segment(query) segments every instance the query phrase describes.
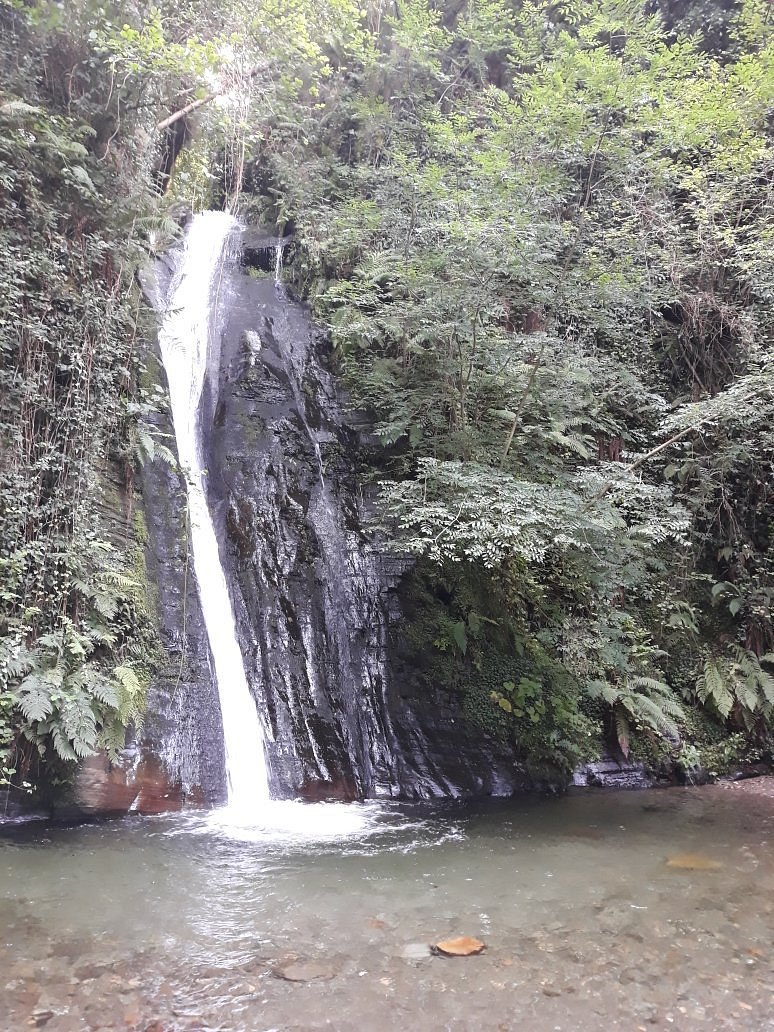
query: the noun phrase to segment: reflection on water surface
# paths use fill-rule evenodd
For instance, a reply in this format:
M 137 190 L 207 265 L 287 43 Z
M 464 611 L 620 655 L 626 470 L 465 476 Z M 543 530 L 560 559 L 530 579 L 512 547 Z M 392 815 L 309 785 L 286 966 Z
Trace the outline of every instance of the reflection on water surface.
M 278 804 L 261 829 L 213 814 L 138 819 L 85 827 L 24 829 L 0 841 L 0 910 L 2 981 L 0 1029 L 37 1027 L 56 1032 L 97 1029 L 248 1032 L 331 1029 L 341 1032 L 390 1029 L 596 1032 L 600 1029 L 762 1030 L 774 1028 L 774 800 L 752 791 L 715 787 L 709 789 L 584 795 L 555 800 L 496 804 L 482 809 Z M 447 959 L 430 956 L 427 944 L 458 935 L 476 936 L 489 946 L 479 957 Z

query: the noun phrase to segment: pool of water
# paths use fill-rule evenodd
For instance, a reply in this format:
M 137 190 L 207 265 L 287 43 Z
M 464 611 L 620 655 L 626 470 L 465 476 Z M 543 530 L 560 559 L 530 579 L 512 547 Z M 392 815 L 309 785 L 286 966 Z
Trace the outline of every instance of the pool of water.
M 21 1029 L 261 1032 L 295 1030 L 507 1030 L 581 1032 L 666 1029 L 771 1030 L 774 1022 L 774 799 L 726 788 L 579 795 L 538 802 L 501 803 L 474 810 L 449 807 L 430 811 L 385 805 L 278 807 L 261 828 L 217 815 L 175 815 L 69 828 L 27 827 L 0 840 L 0 1029 Z M 476 936 L 488 946 L 480 956 L 448 959 L 430 954 L 427 945 L 457 935 Z

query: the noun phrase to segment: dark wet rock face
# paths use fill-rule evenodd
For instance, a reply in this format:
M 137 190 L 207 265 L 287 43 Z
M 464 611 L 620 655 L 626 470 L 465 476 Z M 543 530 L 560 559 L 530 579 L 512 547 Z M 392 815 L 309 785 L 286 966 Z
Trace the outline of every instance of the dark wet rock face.
M 619 761 L 610 756 L 603 756 L 600 760 L 585 764 L 574 773 L 573 784 L 577 787 L 596 787 L 616 789 L 645 789 L 653 786 L 653 780 L 648 774 L 643 764 L 637 762 Z
M 149 578 L 155 589 L 160 634 L 164 660 L 150 688 L 144 728 L 140 743 L 142 754 L 157 757 L 168 778 L 170 793 L 177 793 L 186 799 L 201 799 L 211 806 L 225 801 L 224 754 L 219 700 L 190 551 L 185 484 L 182 473 L 161 460 L 144 465 L 142 480 L 143 504 L 148 541 L 146 559 Z M 159 415 L 156 429 L 165 441 L 175 442 L 170 419 Z M 160 383 L 166 383 L 160 362 L 151 356 L 149 363 Z
M 270 276 L 257 276 L 236 260 L 221 280 L 218 322 L 220 357 L 213 365 L 213 426 L 207 439 L 210 495 L 233 593 L 247 673 L 267 727 L 269 763 L 275 795 L 341 799 L 380 796 L 420 798 L 477 794 L 506 794 L 529 785 L 506 746 L 486 742 L 463 722 L 457 699 L 441 690 L 419 699 L 391 677 L 398 614 L 395 592 L 406 562 L 386 554 L 365 531 L 367 502 L 356 476 L 369 430 L 351 409 L 331 369 L 329 347 L 302 306 L 290 300 Z M 268 258 L 259 267 L 273 268 Z
M 138 480 L 142 496 L 134 501 L 142 517 L 142 533 L 147 575 L 155 601 L 162 660 L 149 689 L 144 725 L 141 734 L 130 739 L 121 755 L 112 762 L 103 752 L 83 762 L 78 769 L 71 790 L 55 802 L 54 815 L 66 819 L 133 812 L 149 814 L 180 810 L 184 806 L 212 806 L 225 802 L 224 750 L 219 701 L 191 556 L 184 472 L 162 459 L 144 463 Z M 173 252 L 142 277 L 143 290 L 153 307 L 163 312 L 176 260 Z M 168 412 L 147 416 L 155 438 L 176 455 L 172 423 Z M 167 388 L 166 374 L 154 347 L 144 355 L 146 387 Z
M 197 786 L 183 784 L 182 779 L 177 778 L 147 746 L 143 749 L 128 749 L 113 763 L 103 754 L 92 756 L 80 765 L 75 784 L 75 797 L 79 815 L 104 815 L 134 813 L 149 815 L 180 811 L 185 805 L 203 805 L 204 799 Z
M 263 722 L 273 795 L 320 801 L 379 797 L 412 798 L 506 794 L 534 787 L 506 744 L 488 740 L 463 720 L 459 698 L 442 687 L 419 690 L 402 658 L 397 589 L 407 561 L 386 553 L 366 530 L 369 502 L 357 477 L 364 449 L 374 444 L 368 424 L 350 408 L 331 367 L 329 346 L 302 307 L 273 282 L 276 253 L 271 241 L 249 235 L 233 252 L 220 278 L 207 375 L 199 415 L 210 505 L 232 598 L 247 677 Z M 161 639 L 165 659 L 150 691 L 144 732 L 114 765 L 101 756 L 85 765 L 77 780 L 73 810 L 89 814 L 175 810 L 190 804 L 218 805 L 226 800 L 225 758 L 218 695 L 190 552 L 184 474 L 159 460 L 146 465 L 142 482 L 149 578 L 156 587 Z M 142 284 L 153 305 L 162 312 L 178 253 L 172 251 L 157 267 L 155 281 Z M 149 355 L 149 375 L 164 386 L 166 377 L 158 359 Z M 172 421 L 160 414 L 155 430 L 172 443 Z
M 224 559 L 233 587 L 246 672 L 265 718 L 269 762 L 275 795 L 341 799 L 397 794 L 400 787 L 400 761 L 386 701 L 387 597 L 394 579 L 362 532 L 359 492 L 353 473 L 358 455 L 358 433 L 350 426 L 326 359 L 327 348 L 302 307 L 290 301 L 270 277 L 256 278 L 234 267 L 221 285 L 221 347 L 218 397 L 209 441 L 210 499 L 222 535 Z

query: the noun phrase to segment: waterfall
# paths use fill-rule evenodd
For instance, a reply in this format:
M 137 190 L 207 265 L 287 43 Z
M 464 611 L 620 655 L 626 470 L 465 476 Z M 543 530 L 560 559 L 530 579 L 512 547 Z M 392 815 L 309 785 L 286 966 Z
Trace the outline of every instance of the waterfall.
M 282 277 L 284 253 L 284 242 L 282 238 L 278 238 L 275 250 L 275 260 L 274 277 L 275 287 L 280 288 L 282 287 Z
M 186 475 L 191 540 L 195 573 L 218 688 L 224 735 L 229 808 L 258 816 L 269 797 L 269 791 L 263 732 L 253 697 L 248 686 L 242 653 L 238 642 L 233 609 L 207 499 L 200 418 L 202 400 L 223 265 L 226 259 L 228 241 L 238 224 L 231 215 L 221 212 L 206 212 L 195 216 L 186 235 L 184 251 L 169 290 L 168 301 L 160 329 L 159 342 L 168 382 L 179 461 Z
M 162 256 L 142 278 L 143 290 L 160 317 L 159 339 L 168 382 L 180 464 L 187 478 L 187 507 L 182 501 L 179 481 L 152 463 L 143 470 L 146 513 L 160 591 L 160 624 L 174 656 L 184 640 L 187 662 L 179 678 L 158 678 L 146 728 L 148 756 L 159 758 L 173 783 L 213 801 L 221 800 L 225 763 L 229 805 L 207 819 L 240 839 L 290 834 L 302 837 L 350 829 L 369 819 L 366 809 L 348 807 L 350 799 L 505 794 L 526 784 L 510 748 L 488 741 L 483 765 L 481 733 L 469 731 L 445 688 L 417 691 L 390 625 L 401 612 L 395 590 L 408 565 L 404 557 L 384 554 L 367 527 L 369 503 L 357 475 L 358 463 L 373 445 L 370 422 L 354 409 L 332 369 L 330 346 L 303 305 L 292 298 L 282 282 L 287 240 L 239 225 L 229 213 L 204 213 L 193 219 L 182 245 Z M 179 541 L 187 515 L 195 577 L 181 567 Z M 243 656 L 239 641 L 250 642 Z

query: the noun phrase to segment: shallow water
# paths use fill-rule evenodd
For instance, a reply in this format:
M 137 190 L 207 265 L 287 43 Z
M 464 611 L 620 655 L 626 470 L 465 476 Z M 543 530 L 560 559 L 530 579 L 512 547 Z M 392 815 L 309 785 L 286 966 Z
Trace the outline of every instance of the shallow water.
M 596 1032 L 601 1029 L 761 1030 L 774 1028 L 774 800 L 725 789 L 704 789 L 582 795 L 540 802 L 499 804 L 475 811 L 451 807 L 427 811 L 371 804 L 360 807 L 283 805 L 260 830 L 211 815 L 139 818 L 95 826 L 26 829 L 0 841 L 0 1029 L 39 1027 L 55 1032 L 97 1029 L 246 1032 L 331 1029 L 341 1032 L 392 1029 Z M 426 944 L 463 933 L 483 939 L 488 949 L 479 957 L 446 959 L 430 955 Z M 716 869 L 686 870 L 666 866 L 669 858 L 686 852 L 717 863 Z

